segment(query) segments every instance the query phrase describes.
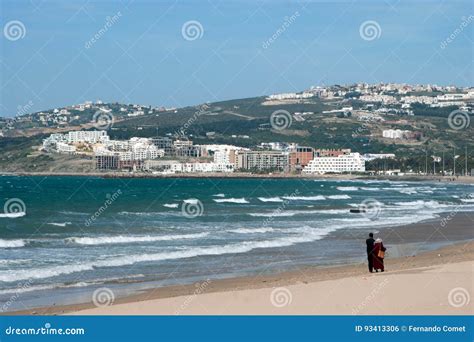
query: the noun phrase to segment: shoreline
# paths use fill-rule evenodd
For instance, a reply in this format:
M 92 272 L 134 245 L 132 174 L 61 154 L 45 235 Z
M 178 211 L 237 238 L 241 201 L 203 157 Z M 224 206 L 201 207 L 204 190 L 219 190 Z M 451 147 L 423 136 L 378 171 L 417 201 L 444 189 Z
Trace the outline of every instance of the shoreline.
M 189 301 L 202 296 L 219 296 L 226 295 L 232 297 L 239 293 L 251 293 L 261 291 L 267 292 L 277 288 L 324 284 L 334 282 L 351 280 L 364 281 L 371 278 L 380 285 L 376 277 L 397 277 L 422 273 L 426 271 L 445 268 L 455 268 L 462 264 L 465 274 L 466 263 L 471 272 L 463 275 L 473 280 L 474 254 L 474 240 L 460 242 L 413 255 L 386 259 L 386 273 L 368 273 L 365 258 L 363 262 L 336 266 L 308 266 L 272 274 L 261 274 L 212 280 L 208 279 L 190 284 L 160 287 L 144 290 L 140 293 L 115 299 L 112 306 L 97 307 L 91 302 L 78 304 L 60 305 L 1 313 L 1 315 L 63 315 L 73 314 L 100 315 L 104 314 L 111 315 L 139 315 L 156 314 L 174 315 L 181 314 L 180 308 Z M 274 314 L 270 311 L 258 313 L 250 311 L 231 311 L 223 314 Z M 203 311 L 199 312 L 191 311 L 182 314 L 222 314 L 220 313 Z M 173 302 L 175 306 L 174 310 L 171 306 L 154 305 L 165 301 Z M 288 313 L 283 312 L 280 314 L 309 314 L 305 312 L 300 312 L 296 307 L 296 312 Z M 140 311 L 143 305 L 147 306 L 152 305 L 152 311 L 146 310 Z M 337 312 L 332 314 L 352 314 L 347 312 Z M 316 312 L 312 314 L 329 314 Z M 186 305 L 183 311 L 188 309 Z
M 188 178 L 213 178 L 246 179 L 250 178 L 263 179 L 301 179 L 324 180 L 353 180 L 406 181 L 415 181 L 439 182 L 469 184 L 474 184 L 474 176 L 460 176 L 456 177 L 450 176 L 414 175 L 395 176 L 347 174 L 289 174 L 285 173 L 265 174 L 257 174 L 237 172 L 229 173 L 189 173 L 167 174 L 136 173 L 114 172 L 90 172 L 86 173 L 82 172 L 8 172 L 0 171 L 0 176 L 41 176 L 46 177 L 50 176 L 81 177 L 122 178 L 139 178 L 150 179 L 154 178 L 161 179 Z

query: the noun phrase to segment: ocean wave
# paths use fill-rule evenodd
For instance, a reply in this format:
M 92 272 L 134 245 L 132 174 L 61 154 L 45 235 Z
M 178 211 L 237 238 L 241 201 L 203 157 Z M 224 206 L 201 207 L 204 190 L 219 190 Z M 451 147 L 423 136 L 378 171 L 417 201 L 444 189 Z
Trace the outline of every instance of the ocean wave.
M 186 239 L 196 239 L 204 237 L 210 233 L 197 233 L 195 234 L 172 235 L 154 236 L 121 236 L 123 235 L 115 236 L 93 237 L 73 237 L 65 239 L 67 242 L 71 242 L 82 245 L 91 245 L 114 244 L 119 244 L 141 242 L 168 241 Z
M 408 207 L 412 207 L 416 208 L 425 207 L 436 209 L 437 208 L 442 208 L 447 206 L 447 204 L 442 204 L 437 201 L 431 200 L 432 201 L 415 200 L 417 201 L 399 202 L 395 202 L 394 204 L 398 206 Z
M 225 197 L 225 194 L 221 193 L 217 194 L 214 194 L 213 197 Z
M 305 201 L 316 201 L 323 200 L 327 199 L 325 197 L 321 195 L 316 195 L 318 196 L 286 196 L 282 197 L 283 199 L 288 200 L 293 200 L 298 201 L 296 200 Z
M 474 203 L 474 198 L 470 199 L 462 198 L 464 199 L 459 199 L 463 202 L 468 203 Z
M 359 189 L 358 187 L 350 186 L 339 186 L 341 187 L 336 187 L 337 190 L 342 191 L 358 191 Z
M 276 212 L 264 213 L 249 213 L 247 214 L 253 217 L 290 217 L 296 215 L 296 212 L 290 212 L 274 211 Z
M 258 199 L 262 202 L 283 202 L 283 199 L 279 197 L 258 197 Z
M 199 200 L 194 198 L 189 199 L 183 200 L 183 203 L 196 205 L 197 204 L 199 203 Z
M 15 212 L 13 213 L 0 213 L 0 218 L 17 218 L 22 217 L 26 215 L 26 212 Z
M 59 223 L 55 222 L 50 222 L 46 224 L 60 227 L 66 227 L 66 226 L 71 224 L 71 222 L 63 222 Z
M 269 227 L 267 228 L 241 228 L 230 230 L 229 231 L 229 232 L 241 234 L 247 234 L 264 233 L 273 232 L 274 230 L 274 229 Z
M 327 196 L 327 198 L 332 199 L 350 199 L 352 198 L 348 195 L 329 195 L 331 196 Z
M 25 240 L 20 239 L 14 240 L 8 240 L 0 239 L 0 248 L 15 248 L 24 247 L 26 243 Z
M 172 204 L 163 204 L 163 207 L 172 208 L 178 208 L 179 204 L 175 203 L 170 203 Z
M 244 198 L 229 198 L 225 199 L 215 199 L 213 200 L 217 203 L 228 203 L 243 204 L 250 203 Z
M 4 271 L 0 271 L 0 282 L 13 282 L 28 279 L 40 279 L 49 278 L 61 275 L 87 271 L 103 267 L 118 267 L 132 265 L 143 262 L 152 262 L 181 259 L 191 258 L 199 256 L 204 256 L 246 253 L 255 249 L 266 248 L 273 248 L 289 246 L 299 243 L 305 242 L 309 242 L 321 239 L 327 234 L 327 230 L 321 230 L 315 229 L 314 231 L 300 235 L 261 241 L 246 241 L 244 242 L 219 246 L 218 245 L 206 247 L 193 247 L 183 250 L 167 252 L 139 254 L 90 262 L 85 262 L 78 264 L 70 264 L 44 268 L 34 269 L 25 269 Z

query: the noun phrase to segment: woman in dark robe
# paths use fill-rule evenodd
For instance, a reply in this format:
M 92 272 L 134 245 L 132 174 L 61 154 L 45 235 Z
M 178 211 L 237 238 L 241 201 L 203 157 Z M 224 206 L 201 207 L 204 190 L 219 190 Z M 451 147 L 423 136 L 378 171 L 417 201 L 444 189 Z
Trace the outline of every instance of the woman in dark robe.
M 375 241 L 374 245 L 373 254 L 373 266 L 376 272 L 378 272 L 378 270 L 381 270 L 381 272 L 384 272 L 384 254 L 386 250 L 386 249 L 383 244 L 382 239 L 378 238 Z

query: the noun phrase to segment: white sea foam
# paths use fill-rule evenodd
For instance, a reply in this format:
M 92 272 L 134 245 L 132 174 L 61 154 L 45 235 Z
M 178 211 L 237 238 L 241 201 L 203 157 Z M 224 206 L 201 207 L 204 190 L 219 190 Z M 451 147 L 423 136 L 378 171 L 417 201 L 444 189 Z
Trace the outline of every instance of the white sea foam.
M 214 194 L 213 197 L 225 197 L 225 194 L 221 193 L 217 194 Z
M 24 247 L 26 243 L 25 240 L 18 239 L 16 240 L 8 240 L 0 239 L 0 248 L 15 248 Z
M 215 199 L 213 200 L 217 203 L 228 203 L 243 204 L 250 203 L 244 198 L 228 198 L 224 199 Z
M 332 199 L 350 199 L 352 198 L 348 195 L 329 195 L 331 196 L 327 196 L 327 198 Z
M 321 195 L 316 195 L 318 196 L 286 196 L 282 197 L 283 199 L 288 200 L 293 200 L 298 201 L 296 200 L 303 201 L 316 201 L 323 200 L 327 199 L 325 197 Z
M 229 232 L 241 234 L 249 234 L 264 233 L 273 232 L 274 230 L 274 229 L 269 227 L 267 228 L 241 228 L 230 230 L 229 231 Z
M 291 217 L 295 215 L 297 213 L 293 212 L 275 211 L 274 212 L 266 213 L 249 213 L 247 214 L 253 217 Z
M 178 208 L 179 204 L 177 203 L 171 203 L 169 204 L 163 204 L 163 207 L 172 208 Z
M 0 218 L 17 218 L 22 217 L 26 215 L 26 212 L 14 212 L 12 213 L 0 213 Z
M 115 236 L 93 237 L 72 237 L 65 240 L 78 244 L 85 245 L 119 244 L 128 243 L 143 242 L 166 241 L 186 239 L 196 239 L 204 237 L 208 235 L 208 233 L 197 233 L 195 234 L 172 235 L 154 236 L 121 236 L 123 235 Z
M 279 197 L 258 197 L 258 199 L 262 202 L 283 202 L 283 199 Z
M 206 247 L 192 247 L 187 249 L 168 252 L 138 254 L 89 262 L 84 262 L 76 264 L 71 264 L 35 269 L 25 269 L 4 271 L 0 271 L 0 281 L 5 282 L 11 282 L 28 279 L 38 279 L 49 278 L 61 275 L 87 271 L 103 267 L 117 267 L 131 265 L 142 262 L 148 262 L 192 258 L 198 256 L 232 254 L 239 254 L 244 253 L 261 248 L 272 248 L 290 246 L 298 243 L 314 241 L 322 238 L 327 234 L 327 230 L 321 230 L 315 229 L 313 232 L 271 240 L 257 241 L 247 241 L 238 243 L 219 246 L 218 245 Z
M 71 224 L 71 222 L 63 222 L 59 223 L 55 222 L 49 222 L 48 224 L 50 225 L 62 227 L 66 227 L 66 226 Z
M 337 190 L 342 191 L 358 191 L 359 189 L 358 187 L 350 186 L 343 186 L 339 187 L 336 187 Z
M 187 199 L 182 201 L 187 204 L 191 204 L 195 205 L 199 203 L 199 200 L 197 199 Z
M 474 198 L 470 199 L 462 198 L 464 199 L 461 199 L 462 202 L 469 203 L 474 203 Z

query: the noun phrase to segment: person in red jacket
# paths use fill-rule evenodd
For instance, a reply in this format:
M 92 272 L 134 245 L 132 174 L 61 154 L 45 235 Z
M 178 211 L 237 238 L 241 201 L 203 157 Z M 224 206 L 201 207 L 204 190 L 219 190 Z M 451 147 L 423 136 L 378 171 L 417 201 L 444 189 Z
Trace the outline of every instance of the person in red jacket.
M 382 239 L 378 238 L 375 240 L 374 247 L 372 255 L 373 253 L 373 267 L 377 273 L 379 269 L 382 272 L 384 272 L 384 256 L 386 249 L 383 244 Z

